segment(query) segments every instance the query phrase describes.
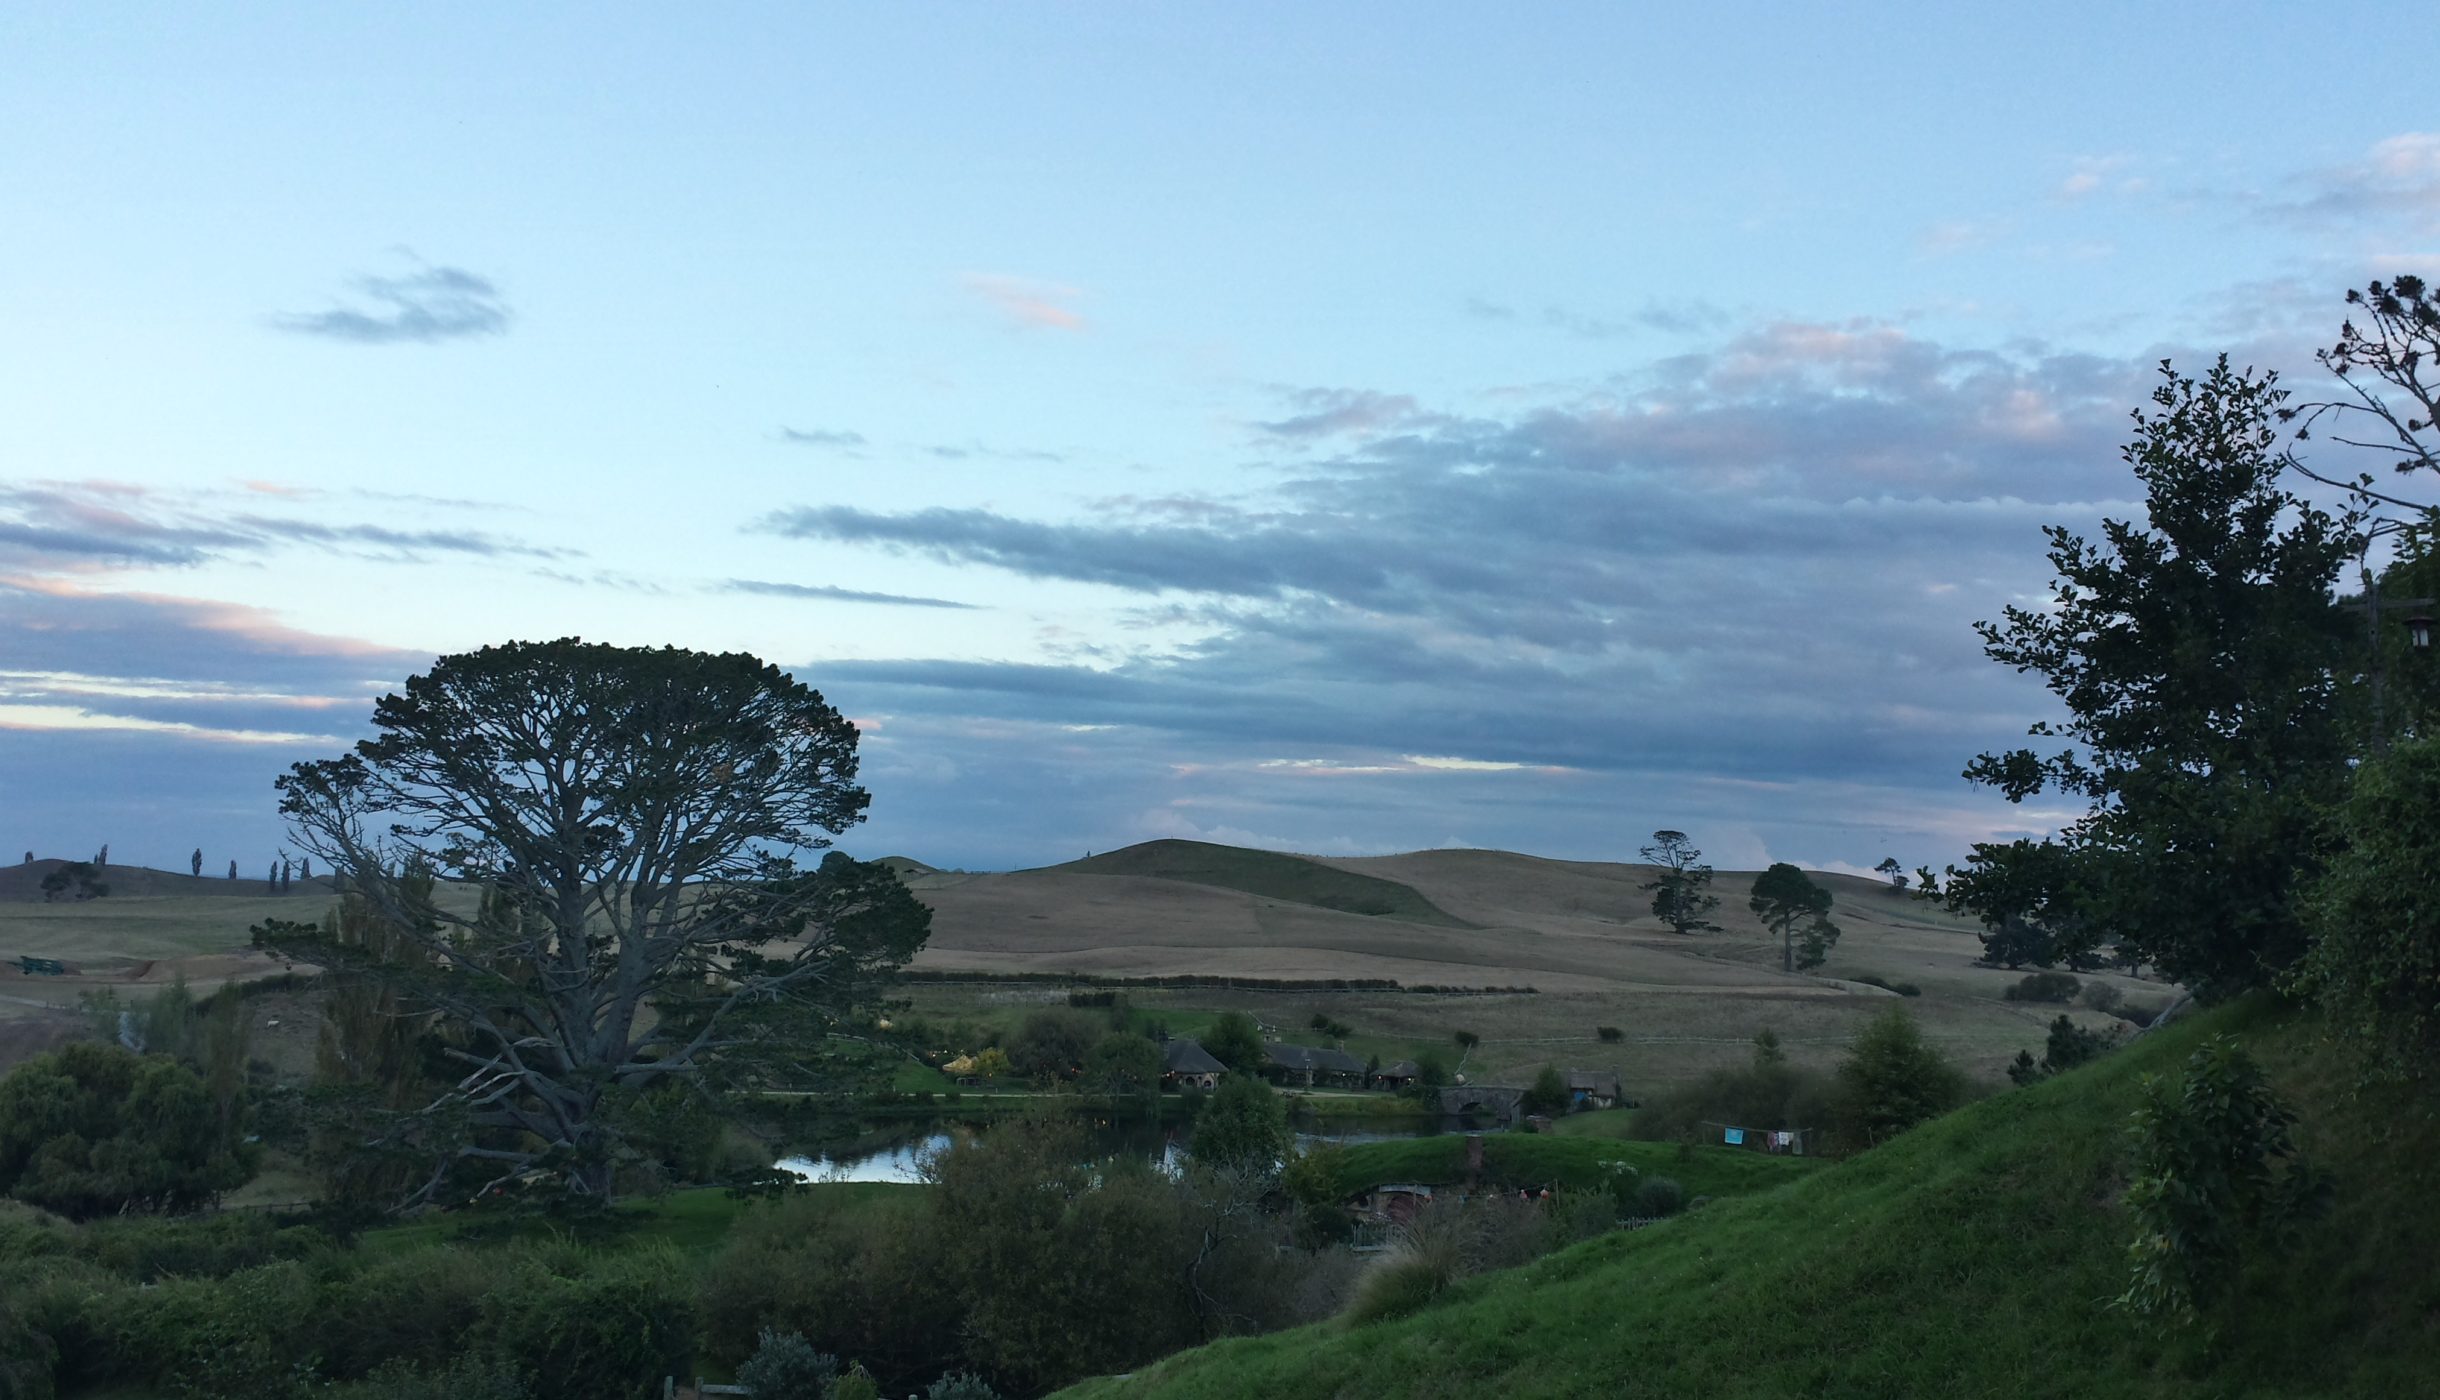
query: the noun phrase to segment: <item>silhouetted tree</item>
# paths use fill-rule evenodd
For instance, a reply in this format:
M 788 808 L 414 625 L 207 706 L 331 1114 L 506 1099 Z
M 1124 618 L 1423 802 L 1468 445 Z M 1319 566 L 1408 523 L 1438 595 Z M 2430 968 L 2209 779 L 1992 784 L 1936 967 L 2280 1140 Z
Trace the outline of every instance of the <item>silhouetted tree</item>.
M 1894 889 L 1902 891 L 1908 886 L 1909 879 L 1894 856 L 1886 856 L 1875 868 L 1876 872 L 1888 879 Z
M 483 1163 L 508 1177 L 545 1165 L 576 1195 L 608 1196 L 623 1100 L 675 1081 L 744 1089 L 800 1077 L 803 1058 L 925 941 L 930 915 L 888 868 L 831 853 L 809 871 L 791 859 L 861 819 L 869 797 L 855 782 L 857 730 L 814 690 L 750 655 L 604 646 L 568 640 L 508 644 L 445 657 L 374 707 L 374 736 L 341 758 L 298 764 L 280 779 L 281 807 L 299 841 L 426 957 L 411 966 L 368 959 L 311 927 L 274 922 L 257 930 L 257 942 L 303 961 L 389 980 L 409 1003 L 439 1011 L 458 1040 L 449 1053 L 472 1071 L 419 1115 L 437 1167 L 417 1196 L 429 1199 L 455 1162 Z M 490 890 L 489 909 L 469 915 L 417 892 L 399 873 L 411 865 Z
M 1654 892 L 1651 912 L 1681 935 L 1718 928 L 1706 919 L 1720 900 L 1707 892 L 1714 871 L 1700 860 L 1701 853 L 1683 832 L 1665 829 L 1653 832 L 1653 843 L 1639 849 L 1644 862 L 1661 867 L 1659 877 L 1642 887 Z
M 2055 597 L 1977 626 L 1992 659 L 2043 677 L 2071 715 L 2063 725 L 2037 724 L 2031 734 L 2066 741 L 2051 757 L 2025 749 L 1975 758 L 1965 776 L 2018 802 L 2050 788 L 2088 801 L 2087 812 L 2050 841 L 1979 845 L 1944 897 L 1998 928 L 2012 914 L 2047 927 L 2071 961 L 2115 942 L 2213 998 L 2263 984 L 2297 961 L 2306 945 L 2298 894 L 2313 873 L 2319 816 L 2342 799 L 2351 744 L 2340 711 L 2362 647 L 2355 623 L 2331 604 L 2331 585 L 2362 540 L 2355 515 L 2333 517 L 2282 488 L 2273 417 L 2283 396 L 2272 377 L 2232 371 L 2224 357 L 2200 380 L 2179 376 L 2164 362 L 2153 413 L 2141 414 L 2125 457 L 2146 490 L 2146 524 L 2105 520 L 2099 546 L 2062 527 L 2049 528 Z
M 238 865 L 236 859 L 231 859 L 228 868 L 227 879 L 233 881 L 239 879 Z
M 199 879 L 204 856 L 200 848 L 196 848 L 192 854 L 190 862 L 191 875 Z

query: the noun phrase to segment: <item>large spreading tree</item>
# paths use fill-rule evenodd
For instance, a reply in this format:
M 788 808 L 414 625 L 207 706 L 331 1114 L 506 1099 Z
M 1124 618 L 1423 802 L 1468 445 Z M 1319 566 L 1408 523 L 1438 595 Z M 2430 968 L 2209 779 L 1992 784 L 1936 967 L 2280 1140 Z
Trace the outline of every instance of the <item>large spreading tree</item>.
M 673 1095 L 708 1095 L 781 1083 L 924 942 L 930 916 L 886 868 L 831 852 L 810 870 L 795 861 L 863 817 L 854 726 L 812 689 L 750 655 L 605 646 L 572 640 L 507 644 L 444 658 L 375 705 L 374 736 L 340 758 L 299 764 L 279 780 L 281 807 L 302 847 L 318 857 L 389 931 L 377 942 L 281 921 L 257 929 L 257 941 L 296 959 L 380 982 L 408 1005 L 433 1011 L 461 1077 L 430 1101 L 391 1115 L 382 1137 L 433 1162 L 407 1199 L 429 1199 L 469 1163 L 495 1181 L 546 1171 L 575 1195 L 609 1196 L 627 1123 Z
M 1778 861 L 1757 876 L 1749 895 L 1749 908 L 1783 943 L 1783 969 L 1789 972 L 1821 966 L 1840 936 L 1840 928 L 1829 918 L 1834 896 L 1793 864 Z
M 2168 367 L 2124 455 L 2145 491 L 2146 522 L 2104 520 L 2098 543 L 2058 526 L 2047 530 L 2057 582 L 2046 605 L 2008 608 L 2001 622 L 1977 624 L 1990 657 L 2043 678 L 2069 717 L 2030 731 L 2062 745 L 2048 754 L 2022 749 L 1975 758 L 1965 776 L 2018 802 L 2050 789 L 2084 800 L 2086 811 L 2051 840 L 1979 845 L 1944 893 L 1997 928 L 2019 919 L 2048 932 L 2061 959 L 2111 945 L 2212 997 L 2263 984 L 2300 957 L 2306 940 L 2299 905 L 2320 813 L 2342 796 L 2350 749 L 2341 711 L 2360 660 L 2360 625 L 2333 606 L 2332 586 L 2361 542 L 2355 519 L 2319 510 L 2282 487 L 2276 418 L 2283 395 L 2270 376 L 2232 370 L 2224 358 L 2198 380 Z

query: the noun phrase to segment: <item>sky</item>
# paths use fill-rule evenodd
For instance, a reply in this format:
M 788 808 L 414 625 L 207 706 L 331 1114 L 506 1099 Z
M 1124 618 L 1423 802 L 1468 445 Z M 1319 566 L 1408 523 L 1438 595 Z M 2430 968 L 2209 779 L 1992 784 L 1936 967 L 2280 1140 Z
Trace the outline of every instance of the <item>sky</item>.
M 2165 359 L 2198 372 L 2223 352 L 2309 393 L 2351 286 L 2440 267 L 2440 110 L 2422 107 L 2424 6 L 1211 5 L 103 6 L 29 3 L 0 8 L 0 850 L 258 872 L 282 844 L 273 777 L 366 736 L 372 702 L 443 653 L 551 636 L 753 653 L 790 669 L 858 722 L 872 816 L 841 848 L 980 870 L 1038 865 L 1162 836 L 1344 856 L 1454 845 L 1626 860 L 1661 826 L 1683 830 L 1722 868 L 1944 864 L 1973 842 L 2051 829 L 2069 810 L 1974 792 L 1959 770 L 2052 712 L 2040 683 L 1984 659 L 1971 624 L 2046 594 L 2043 530 L 2138 510 L 2120 448 Z

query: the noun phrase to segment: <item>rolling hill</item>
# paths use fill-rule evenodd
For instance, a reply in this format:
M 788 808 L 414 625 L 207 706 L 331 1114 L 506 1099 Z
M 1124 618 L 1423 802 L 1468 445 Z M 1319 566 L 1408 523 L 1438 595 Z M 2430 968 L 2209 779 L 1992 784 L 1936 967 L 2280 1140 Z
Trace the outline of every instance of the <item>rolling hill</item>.
M 1782 1397 L 2121 1400 L 2384 1396 L 2426 1393 L 2440 1364 L 2440 1210 L 2421 1186 L 2440 1147 L 2440 1112 L 2413 1089 L 2358 1091 L 2354 1070 L 2322 1047 L 2316 1028 L 2259 1002 L 2184 1020 L 2068 1076 L 1983 1101 L 1814 1175 L 1764 1194 L 1723 1200 L 1649 1229 L 1605 1235 L 1521 1269 L 1469 1279 L 1413 1315 L 1359 1326 L 1335 1322 L 1183 1352 L 1130 1377 L 1090 1381 L 1064 1393 L 1075 1400 L 1438 1399 L 1484 1395 L 1778 1400 Z M 2125 1124 L 2146 1074 L 2175 1072 L 2202 1037 L 2238 1033 L 2301 1115 L 2305 1146 L 2336 1178 L 2336 1209 L 2292 1250 L 2256 1257 L 2216 1338 L 2163 1335 L 2109 1302 L 2126 1287 Z

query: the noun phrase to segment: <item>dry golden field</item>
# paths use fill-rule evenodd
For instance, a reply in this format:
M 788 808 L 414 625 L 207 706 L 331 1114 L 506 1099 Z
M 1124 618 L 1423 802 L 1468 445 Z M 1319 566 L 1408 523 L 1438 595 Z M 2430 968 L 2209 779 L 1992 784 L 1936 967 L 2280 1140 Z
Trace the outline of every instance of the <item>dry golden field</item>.
M 1129 999 L 1150 1011 L 1250 1010 L 1291 1040 L 1317 1010 L 1357 1028 L 1360 1048 L 1404 1054 L 1469 1030 L 1483 1039 L 1468 1068 L 1478 1078 L 1512 1081 L 1544 1065 L 1619 1071 L 1631 1085 L 1653 1088 L 1744 1057 L 1756 1032 L 1773 1029 L 1799 1061 L 1827 1062 L 1893 994 L 1852 980 L 1867 975 L 1923 989 L 1905 1002 L 1935 1038 L 1978 1074 L 1993 1076 L 2021 1048 L 2039 1048 L 2052 1009 L 2003 1000 L 2016 974 L 1975 966 L 1971 925 L 1874 881 L 1825 874 L 1845 936 L 1819 973 L 1787 975 L 1744 902 L 1752 872 L 1719 872 L 1720 932 L 1680 938 L 1648 915 L 1650 869 L 1470 849 L 1355 859 L 1307 859 L 1184 842 L 1158 842 L 1043 870 L 967 875 L 896 861 L 936 917 L 919 969 L 1394 980 L 1406 985 L 1532 986 L 1536 993 L 1481 996 L 1133 990 Z M 80 904 L 44 904 L 32 886 L 48 863 L 0 870 L 0 1053 L 12 1060 L 74 1028 L 55 1012 L 95 988 L 134 998 L 178 975 L 201 991 L 227 980 L 276 974 L 282 965 L 247 948 L 249 926 L 267 917 L 320 918 L 331 896 L 319 880 L 278 897 L 261 884 L 113 869 L 113 894 Z M 924 1014 L 955 1016 L 1060 999 L 1056 989 L 919 985 L 913 995 Z M 21 954 L 66 959 L 76 976 L 27 978 L 15 966 Z M 2167 1000 L 2165 985 L 2106 975 L 2135 1000 Z M 1597 1026 L 1619 1027 L 1622 1041 L 1598 1043 Z

